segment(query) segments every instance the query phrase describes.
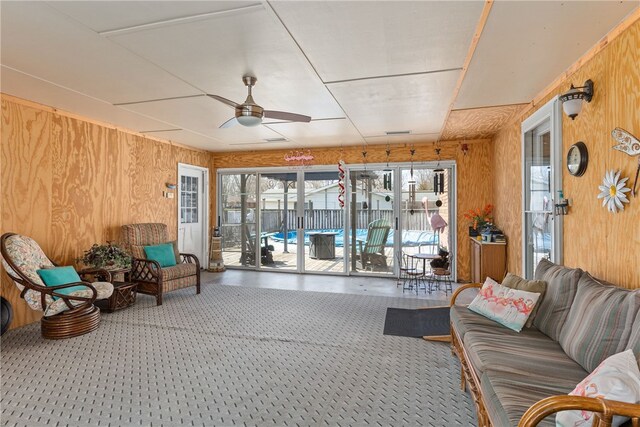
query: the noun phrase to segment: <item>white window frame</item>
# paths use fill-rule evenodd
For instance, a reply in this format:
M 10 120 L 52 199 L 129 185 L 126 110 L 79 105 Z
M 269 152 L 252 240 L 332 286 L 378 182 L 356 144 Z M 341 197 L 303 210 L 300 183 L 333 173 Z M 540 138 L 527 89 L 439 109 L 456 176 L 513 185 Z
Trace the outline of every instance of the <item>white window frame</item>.
M 523 121 L 521 127 L 521 199 L 522 267 L 523 276 L 527 271 L 527 256 L 526 203 L 526 153 L 525 149 L 526 141 L 526 134 L 533 130 L 545 122 L 549 121 L 551 139 L 550 144 L 551 183 L 553 228 L 553 233 L 551 241 L 551 261 L 557 264 L 563 264 L 563 216 L 555 214 L 554 206 L 557 201 L 558 191 L 562 189 L 562 154 L 563 150 L 562 131 L 562 108 L 558 96 L 556 96 Z

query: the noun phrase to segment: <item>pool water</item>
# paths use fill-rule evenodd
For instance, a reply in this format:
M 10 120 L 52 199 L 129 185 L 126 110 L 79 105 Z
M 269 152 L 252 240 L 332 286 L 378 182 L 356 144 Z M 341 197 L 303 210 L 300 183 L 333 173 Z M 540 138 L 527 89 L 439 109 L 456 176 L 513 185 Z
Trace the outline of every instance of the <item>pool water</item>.
M 437 235 L 430 231 L 408 230 L 402 231 L 402 246 L 436 245 L 438 241 Z M 317 230 L 305 230 L 304 235 L 304 245 L 310 245 L 309 234 L 324 232 L 336 233 L 335 240 L 335 247 L 344 247 L 344 229 L 319 229 Z M 292 244 L 297 244 L 297 231 L 289 231 L 286 237 L 287 243 Z M 356 239 L 366 241 L 368 229 L 356 229 Z M 276 242 L 283 242 L 285 239 L 284 233 L 278 232 L 279 233 L 269 234 L 269 237 Z M 392 247 L 394 239 L 394 230 L 390 230 L 386 245 L 388 247 Z M 351 239 L 351 234 L 346 237 Z

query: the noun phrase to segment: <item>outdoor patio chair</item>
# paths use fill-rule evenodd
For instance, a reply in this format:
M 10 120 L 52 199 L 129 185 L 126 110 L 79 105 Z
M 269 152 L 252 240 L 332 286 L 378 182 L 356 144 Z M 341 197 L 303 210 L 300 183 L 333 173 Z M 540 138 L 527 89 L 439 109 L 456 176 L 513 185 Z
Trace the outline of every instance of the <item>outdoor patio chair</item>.
M 132 224 L 122 226 L 122 238 L 123 246 L 132 254 L 132 265 L 130 277 L 131 281 L 137 283 L 137 292 L 155 296 L 157 305 L 161 305 L 163 301 L 163 294 L 172 291 L 192 286 L 196 286 L 196 293 L 200 295 L 201 276 L 199 260 L 195 255 L 179 252 L 175 241 L 169 241 L 168 230 L 166 224 L 156 223 L 147 223 L 143 224 Z M 173 243 L 176 265 L 161 267 L 158 261 L 147 259 L 144 246 L 158 245 L 164 243 Z
M 7 232 L 0 237 L 0 249 L 3 265 L 7 274 L 20 291 L 20 295 L 31 309 L 43 311 L 43 316 L 41 320 L 41 332 L 43 337 L 47 339 L 61 339 L 74 337 L 88 333 L 98 328 L 100 321 L 100 311 L 93 303 L 97 300 L 109 298 L 113 291 L 113 284 L 106 282 L 95 282 L 91 283 L 80 281 L 54 286 L 46 286 L 37 270 L 55 269 L 56 265 L 46 256 L 36 241 L 29 237 Z M 105 277 L 111 277 L 108 271 L 104 270 Z M 72 291 L 68 288 L 77 288 Z
M 369 223 L 366 241 L 358 240 L 359 258 L 363 269 L 378 267 L 385 269 L 387 268 L 387 258 L 384 251 L 386 243 L 391 227 L 388 221 L 384 219 L 379 219 Z

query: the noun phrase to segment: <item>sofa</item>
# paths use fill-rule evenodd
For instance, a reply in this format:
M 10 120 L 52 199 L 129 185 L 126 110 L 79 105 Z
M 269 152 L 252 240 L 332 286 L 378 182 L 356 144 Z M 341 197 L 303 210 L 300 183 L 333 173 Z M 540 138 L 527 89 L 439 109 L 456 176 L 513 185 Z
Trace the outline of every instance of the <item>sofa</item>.
M 477 410 L 478 426 L 555 426 L 555 413 L 563 410 L 582 409 L 594 412 L 594 418 L 602 419 L 607 426 L 614 414 L 631 417 L 629 424 L 637 426 L 640 415 L 640 405 L 595 398 L 567 395 L 604 360 L 613 355 L 629 349 L 633 350 L 636 358 L 640 357 L 640 290 L 626 290 L 595 278 L 581 269 L 563 267 L 543 259 L 535 270 L 535 279 L 546 282 L 546 290 L 538 302 L 538 308 L 531 326 L 516 332 L 470 310 L 465 306 L 454 304 L 459 294 L 469 288 L 481 288 L 482 284 L 471 284 L 460 287 L 451 298 L 451 319 L 452 351 L 461 361 L 461 385 L 464 391 L 467 385 Z

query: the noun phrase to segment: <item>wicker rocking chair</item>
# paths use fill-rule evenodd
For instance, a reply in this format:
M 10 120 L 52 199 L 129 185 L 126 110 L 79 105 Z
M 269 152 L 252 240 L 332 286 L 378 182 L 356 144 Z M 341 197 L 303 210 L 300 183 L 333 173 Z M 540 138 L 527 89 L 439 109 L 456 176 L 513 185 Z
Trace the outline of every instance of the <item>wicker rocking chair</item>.
M 14 282 L 20 291 L 20 295 L 32 309 L 45 312 L 41 321 L 41 328 L 42 336 L 47 339 L 62 339 L 74 337 L 88 333 L 98 328 L 100 320 L 100 310 L 92 304 L 97 300 L 109 298 L 113 291 L 113 284 L 106 282 L 81 282 L 55 286 L 46 286 L 37 273 L 37 270 L 56 266 L 44 253 L 38 244 L 32 238 L 12 233 L 6 233 L 0 237 L 0 249 L 3 265 L 9 278 Z M 80 285 L 87 288 L 64 294 L 58 291 Z M 110 272 L 103 270 L 104 277 L 110 278 Z

